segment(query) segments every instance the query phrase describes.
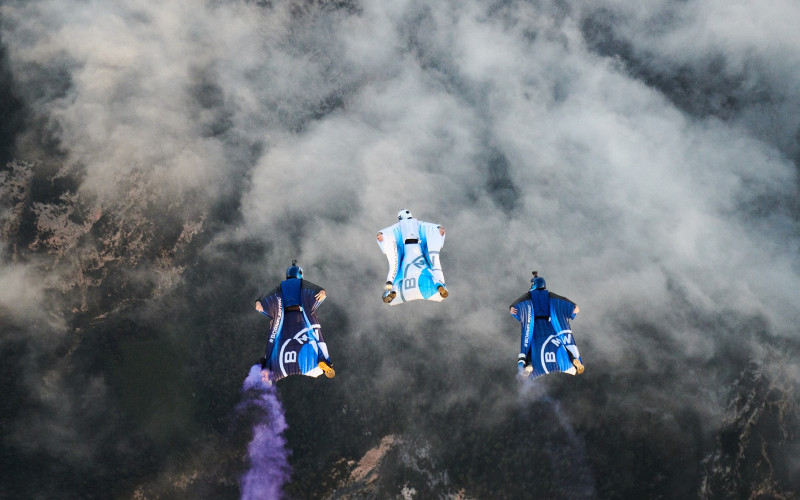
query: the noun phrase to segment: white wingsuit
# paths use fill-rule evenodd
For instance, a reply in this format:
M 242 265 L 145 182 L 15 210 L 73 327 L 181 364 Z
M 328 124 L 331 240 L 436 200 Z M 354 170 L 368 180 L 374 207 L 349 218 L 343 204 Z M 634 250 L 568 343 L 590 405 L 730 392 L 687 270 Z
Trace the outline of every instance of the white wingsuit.
M 378 232 L 378 242 L 389 263 L 384 301 L 393 305 L 413 300 L 424 300 L 441 301 L 449 295 L 442 270 L 439 255 L 445 239 L 443 226 L 416 220 L 408 210 L 401 210 L 398 215 L 399 222 Z

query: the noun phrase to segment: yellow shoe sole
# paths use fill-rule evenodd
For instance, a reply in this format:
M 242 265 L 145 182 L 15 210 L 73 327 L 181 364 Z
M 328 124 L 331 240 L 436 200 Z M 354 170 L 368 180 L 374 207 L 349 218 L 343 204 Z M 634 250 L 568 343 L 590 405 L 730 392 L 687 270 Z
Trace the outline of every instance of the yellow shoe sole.
M 438 291 L 441 297 L 443 298 L 447 298 L 449 294 L 449 293 L 444 287 L 440 285 L 438 288 Z
M 335 371 L 333 368 L 323 361 L 319 361 L 318 365 L 323 371 L 327 378 L 333 378 L 335 375 Z
M 583 373 L 585 369 L 584 365 L 577 359 L 573 359 L 573 360 L 572 364 L 576 367 L 577 374 L 581 374 Z

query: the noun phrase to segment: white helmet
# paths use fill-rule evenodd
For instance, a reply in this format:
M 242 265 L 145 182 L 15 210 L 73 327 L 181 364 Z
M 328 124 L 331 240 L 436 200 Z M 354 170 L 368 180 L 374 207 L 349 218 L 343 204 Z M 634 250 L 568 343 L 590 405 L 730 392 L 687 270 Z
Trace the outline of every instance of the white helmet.
M 398 220 L 409 219 L 414 218 L 409 210 L 401 210 L 398 214 Z

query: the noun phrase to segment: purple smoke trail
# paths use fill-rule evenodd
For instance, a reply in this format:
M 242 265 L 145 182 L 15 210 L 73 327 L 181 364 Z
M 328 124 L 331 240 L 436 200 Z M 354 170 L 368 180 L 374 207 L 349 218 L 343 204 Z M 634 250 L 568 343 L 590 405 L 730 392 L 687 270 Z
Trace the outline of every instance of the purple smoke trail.
M 290 467 L 288 463 L 288 456 L 290 452 L 286 447 L 286 442 L 282 435 L 287 426 L 282 406 L 277 396 L 277 391 L 273 384 L 263 382 L 260 365 L 253 365 L 243 385 L 244 400 L 237 406 L 237 410 L 254 412 L 257 418 L 253 428 L 253 437 L 248 446 L 249 469 L 241 479 L 242 492 L 241 499 L 246 500 L 267 500 L 280 499 L 282 487 L 290 478 Z

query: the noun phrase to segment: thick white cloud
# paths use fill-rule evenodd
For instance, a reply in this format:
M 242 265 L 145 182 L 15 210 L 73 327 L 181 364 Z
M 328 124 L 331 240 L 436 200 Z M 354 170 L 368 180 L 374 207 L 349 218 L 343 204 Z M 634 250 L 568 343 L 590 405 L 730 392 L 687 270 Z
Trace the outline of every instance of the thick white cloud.
M 291 258 L 299 258 L 308 279 L 327 287 L 330 302 L 344 309 L 353 338 L 371 337 L 370 347 L 386 348 L 385 331 L 400 332 L 421 349 L 434 334 L 443 350 L 429 353 L 433 362 L 456 368 L 471 352 L 487 353 L 476 372 L 507 363 L 511 383 L 518 343 L 518 325 L 505 314 L 509 303 L 527 289 L 531 269 L 539 269 L 552 289 L 577 301 L 583 311 L 573 325 L 590 374 L 596 359 L 622 372 L 635 360 L 664 359 L 680 367 L 713 357 L 720 345 L 753 343 L 752 332 L 728 332 L 707 327 L 718 318 L 765 318 L 768 334 L 797 340 L 798 220 L 790 205 L 797 192 L 797 166 L 791 157 L 798 130 L 798 6 L 788 0 L 766 8 L 757 2 L 506 2 L 500 5 L 480 2 L 363 1 L 350 9 L 283 1 L 263 8 L 247 2 L 137 2 L 61 2 L 13 3 L 2 7 L 2 39 L 8 50 L 9 66 L 33 115 L 48 126 L 29 130 L 20 142 L 22 156 L 49 155 L 32 134 L 46 131 L 58 140 L 66 166 L 84 170 L 82 190 L 126 197 L 121 181 L 143 183 L 155 199 L 189 204 L 188 211 L 200 214 L 232 192 L 241 215 L 237 231 L 221 230 L 217 239 L 256 238 L 269 243 L 263 279 L 278 278 Z M 448 230 L 442 260 L 452 295 L 442 304 L 413 303 L 389 309 L 378 299 L 387 264 L 374 241 L 375 231 L 391 224 L 402 207 Z M 730 89 L 738 103 L 730 113 L 695 113 L 666 88 L 689 75 L 689 84 L 717 78 L 723 82 L 693 99 L 715 99 Z M 608 28 L 628 53 L 605 53 L 585 37 L 591 16 L 614 20 Z M 375 383 L 382 388 L 402 384 L 402 356 L 387 356 Z M 1 282 L 31 281 L 19 267 L 8 266 L 0 272 Z M 665 342 L 638 341 L 646 326 L 657 327 Z M 35 285 L 21 303 L 33 304 L 40 298 Z M 661 87 L 641 74 L 663 77 Z M 695 381 L 692 373 L 675 386 Z
M 40 276 L 36 269 L 26 265 L 9 263 L 0 267 L 0 310 L 16 322 L 23 323 L 39 315 L 49 313 L 44 291 L 45 285 L 44 279 Z M 7 259 L 5 252 L 0 251 L 0 258 Z
M 306 245 L 337 252 L 337 234 L 345 241 L 366 241 L 349 248 L 353 261 L 376 263 L 377 248 L 369 244 L 373 231 L 391 223 L 395 210 L 407 206 L 422 218 L 446 224 L 449 238 L 443 254 L 447 276 L 464 287 L 453 298 L 471 305 L 478 295 L 487 315 L 515 296 L 508 284 L 489 279 L 499 267 L 519 262 L 517 288 L 524 288 L 526 268 L 537 267 L 554 276 L 553 289 L 579 288 L 592 327 L 615 344 L 620 333 L 603 323 L 601 310 L 652 307 L 663 312 L 650 319 L 664 323 L 671 315 L 665 274 L 680 282 L 692 299 L 719 314 L 728 309 L 780 318 L 787 313 L 789 280 L 764 280 L 776 266 L 790 271 L 795 254 L 774 255 L 776 247 L 737 209 L 755 196 L 789 196 L 795 179 L 793 166 L 770 147 L 740 129 L 713 118 L 697 121 L 677 110 L 661 93 L 630 77 L 621 65 L 588 51 L 581 41 L 576 19 L 542 21 L 529 6 L 515 6 L 508 16 L 490 17 L 477 5 L 418 8 L 414 3 L 386 6 L 366 3 L 363 16 L 377 26 L 389 24 L 378 44 L 369 45 L 375 30 L 347 30 L 342 37 L 361 59 L 349 58 L 345 64 L 356 74 L 368 75 L 346 99 L 344 107 L 298 134 L 277 136 L 253 172 L 253 188 L 245 206 L 245 219 L 257 228 L 290 212 L 306 213 L 313 237 Z M 509 176 L 519 191 L 519 204 L 508 215 L 492 203 L 485 187 L 489 169 L 481 155 L 489 146 L 499 149 L 508 160 Z M 364 211 L 348 228 L 320 229 L 339 214 L 339 206 L 343 212 Z M 363 277 L 355 274 L 348 289 L 363 290 Z M 780 325 L 783 334 L 792 334 L 791 318 Z M 770 252 L 771 259 L 758 259 L 760 252 Z

